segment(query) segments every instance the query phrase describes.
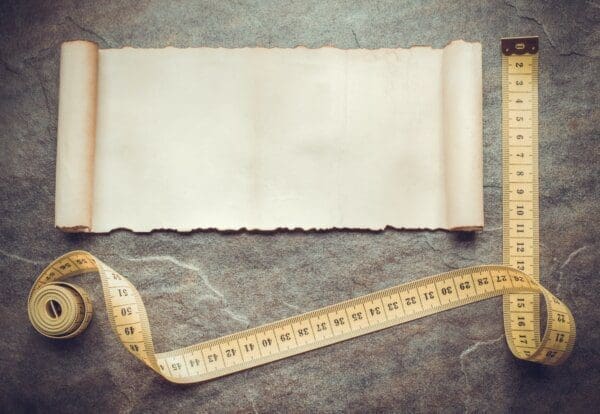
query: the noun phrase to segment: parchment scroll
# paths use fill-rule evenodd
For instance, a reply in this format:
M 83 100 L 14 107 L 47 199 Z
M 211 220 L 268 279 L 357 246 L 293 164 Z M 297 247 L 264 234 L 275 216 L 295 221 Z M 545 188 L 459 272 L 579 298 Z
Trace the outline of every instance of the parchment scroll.
M 56 226 L 67 231 L 106 232 L 119 227 L 144 232 L 162 228 L 183 231 L 212 228 L 221 230 L 294 228 L 309 229 L 351 228 L 356 229 L 408 228 L 479 229 L 483 226 L 482 166 L 482 81 L 480 44 L 454 41 L 443 49 L 416 47 L 408 49 L 342 50 L 333 48 L 307 49 L 220 48 L 100 49 L 91 42 L 73 41 L 62 45 L 60 78 L 56 197 Z

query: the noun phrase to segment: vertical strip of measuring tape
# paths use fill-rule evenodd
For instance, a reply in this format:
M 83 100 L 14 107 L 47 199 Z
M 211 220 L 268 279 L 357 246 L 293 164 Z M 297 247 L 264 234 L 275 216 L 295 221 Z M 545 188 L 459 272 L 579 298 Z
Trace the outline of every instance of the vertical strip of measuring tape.
M 470 267 L 420 279 L 282 320 L 167 352 L 156 353 L 145 307 L 140 294 L 131 282 L 88 252 L 75 250 L 50 263 L 37 278 L 28 298 L 28 310 L 30 321 L 37 331 L 46 336 L 58 339 L 72 338 L 85 330 L 92 317 L 92 305 L 83 289 L 62 280 L 70 277 L 88 273 L 98 273 L 102 284 L 108 318 L 117 338 L 130 353 L 167 380 L 177 383 L 191 383 L 209 380 L 436 314 L 497 296 L 503 296 L 504 327 L 509 348 L 517 358 L 547 365 L 559 365 L 569 357 L 575 343 L 575 322 L 568 307 L 539 284 L 538 127 L 538 38 L 502 39 L 502 70 L 503 198 L 504 215 L 503 220 L 504 264 Z M 546 331 L 541 336 L 540 297 L 544 298 L 547 310 Z M 480 318 L 489 319 L 490 315 L 482 314 Z
M 539 214 L 538 107 L 539 37 L 501 39 L 502 73 L 502 137 L 503 159 L 503 263 L 524 272 L 539 283 Z M 526 358 L 540 345 L 540 298 L 538 293 L 520 293 L 505 296 L 503 300 L 505 332 L 513 339 L 508 342 L 515 354 Z M 533 330 L 524 322 L 531 319 L 534 321 Z

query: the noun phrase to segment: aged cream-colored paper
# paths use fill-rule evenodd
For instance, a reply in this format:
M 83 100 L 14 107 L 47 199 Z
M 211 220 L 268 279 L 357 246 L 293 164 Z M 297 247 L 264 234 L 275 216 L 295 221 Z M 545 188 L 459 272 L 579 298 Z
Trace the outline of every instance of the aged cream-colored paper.
M 62 46 L 57 168 L 56 225 L 66 230 L 104 232 L 120 227 L 143 232 L 155 229 L 175 229 L 181 231 L 212 228 L 224 230 L 293 228 L 310 229 L 349 228 L 359 229 L 408 228 L 476 229 L 483 227 L 482 172 L 481 44 L 456 41 L 441 49 L 427 48 L 359 50 L 321 49 L 206 48 L 174 49 L 99 49 L 92 42 L 68 42 Z

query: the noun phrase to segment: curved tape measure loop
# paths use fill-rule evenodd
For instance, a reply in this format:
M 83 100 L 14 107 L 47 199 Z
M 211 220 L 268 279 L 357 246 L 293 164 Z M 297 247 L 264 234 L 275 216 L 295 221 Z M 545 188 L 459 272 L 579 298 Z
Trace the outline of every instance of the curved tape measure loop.
M 80 289 L 64 283 L 63 279 L 84 273 L 98 272 L 102 283 L 108 317 L 113 329 L 127 350 L 169 381 L 180 383 L 200 382 L 243 370 L 451 309 L 498 296 L 512 297 L 519 293 L 543 295 L 547 306 L 546 333 L 538 344 L 532 336 L 539 321 L 535 316 L 537 310 L 530 294 L 529 300 L 517 298 L 509 303 L 510 313 L 505 315 L 505 324 L 513 328 L 505 335 L 510 348 L 517 358 L 548 365 L 559 365 L 570 355 L 575 339 L 575 323 L 569 308 L 527 274 L 507 266 L 497 265 L 470 267 L 417 280 L 290 318 L 165 353 L 155 353 L 149 323 L 143 302 L 135 287 L 124 277 L 87 252 L 73 251 L 59 258 L 49 265 L 36 280 L 29 297 L 29 316 L 36 329 L 49 337 L 64 338 L 80 334 L 89 321 L 82 323 L 91 312 L 91 306 L 86 307 L 87 296 Z M 59 325 L 65 330 L 59 333 L 57 325 L 48 330 L 45 323 L 55 315 L 51 300 L 66 306 L 79 316 Z

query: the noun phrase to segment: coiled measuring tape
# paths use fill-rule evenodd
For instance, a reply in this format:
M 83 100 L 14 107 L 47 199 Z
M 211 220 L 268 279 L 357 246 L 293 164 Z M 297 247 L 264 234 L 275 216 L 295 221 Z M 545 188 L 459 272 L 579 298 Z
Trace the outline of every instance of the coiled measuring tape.
M 504 296 L 504 321 L 507 344 L 517 358 L 548 365 L 557 365 L 566 360 L 572 350 L 575 339 L 575 322 L 569 309 L 538 282 L 538 239 L 537 94 L 538 49 L 537 37 L 502 40 L 504 207 L 504 265 L 490 265 L 465 268 L 403 284 L 290 318 L 161 354 L 155 352 L 149 323 L 144 304 L 136 288 L 123 276 L 86 251 L 73 251 L 55 260 L 38 277 L 29 296 L 28 309 L 31 322 L 40 333 L 52 338 L 70 338 L 79 334 L 87 327 L 92 315 L 91 302 L 83 290 L 62 280 L 72 276 L 88 273 L 98 273 L 102 284 L 109 321 L 114 331 L 127 350 L 167 380 L 178 383 L 190 383 L 208 380 L 278 360 L 461 306 L 498 296 Z M 545 298 L 547 312 L 546 332 L 540 336 L 540 294 Z

